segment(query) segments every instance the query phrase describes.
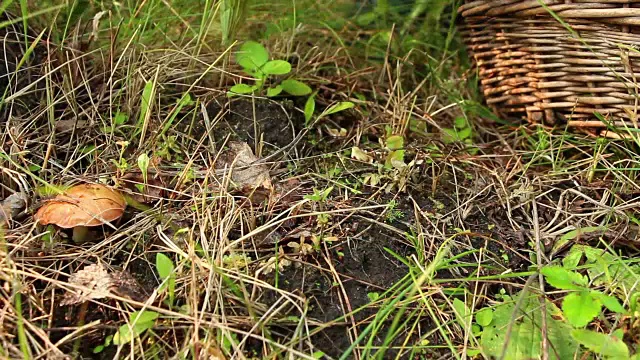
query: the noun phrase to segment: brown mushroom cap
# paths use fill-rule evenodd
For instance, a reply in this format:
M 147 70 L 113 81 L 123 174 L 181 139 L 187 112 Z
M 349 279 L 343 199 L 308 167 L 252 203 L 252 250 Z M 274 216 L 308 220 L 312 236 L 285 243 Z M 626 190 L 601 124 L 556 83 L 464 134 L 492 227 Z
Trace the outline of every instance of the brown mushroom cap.
M 126 207 L 126 202 L 121 194 L 104 185 L 96 184 L 81 184 L 68 189 L 65 193 L 57 196 L 53 199 L 46 202 L 36 213 L 34 217 L 38 223 L 42 225 L 53 224 L 63 228 L 72 228 L 80 226 L 98 226 L 119 219 L 123 214 Z

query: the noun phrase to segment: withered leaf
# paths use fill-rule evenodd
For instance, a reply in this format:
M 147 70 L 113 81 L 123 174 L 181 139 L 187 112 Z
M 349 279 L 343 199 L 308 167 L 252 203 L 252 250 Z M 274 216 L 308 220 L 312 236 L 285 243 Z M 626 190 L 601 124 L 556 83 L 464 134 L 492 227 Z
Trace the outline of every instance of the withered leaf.
M 60 304 L 61 306 L 77 304 L 92 299 L 99 299 L 104 298 L 111 294 L 131 299 L 135 301 L 144 302 L 148 296 L 146 291 L 127 271 L 114 271 L 110 273 L 102 264 L 92 264 L 75 273 L 70 276 L 69 283 L 77 286 L 86 287 L 87 289 L 74 290 L 65 294 Z
M 268 166 L 264 164 L 254 164 L 258 159 L 254 154 L 251 148 L 247 143 L 241 142 L 229 142 L 229 150 L 222 154 L 219 161 L 216 164 L 216 170 L 222 170 L 231 171 L 231 180 L 237 188 L 248 190 L 252 190 L 258 188 L 272 189 L 272 185 Z

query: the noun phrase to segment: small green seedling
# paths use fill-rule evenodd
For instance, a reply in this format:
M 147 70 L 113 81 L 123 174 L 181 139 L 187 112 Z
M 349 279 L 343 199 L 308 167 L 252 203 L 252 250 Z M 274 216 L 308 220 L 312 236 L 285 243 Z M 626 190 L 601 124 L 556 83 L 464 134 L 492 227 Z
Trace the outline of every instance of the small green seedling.
M 130 324 L 121 325 L 112 340 L 114 345 L 126 344 L 138 337 L 146 331 L 154 327 L 155 321 L 159 316 L 158 312 L 148 311 L 137 311 L 130 314 L 129 318 Z
M 137 162 L 138 166 L 142 173 L 143 180 L 143 184 L 138 184 L 136 185 L 140 191 L 144 191 L 144 187 L 146 186 L 148 178 L 148 168 L 150 161 L 149 156 L 145 153 L 142 154 L 138 156 Z
M 102 129 L 103 133 L 108 134 L 113 134 L 118 128 L 126 123 L 128 119 L 128 117 L 125 113 L 119 112 L 117 112 L 113 118 L 112 121 L 112 125 L 103 127 Z
M 442 140 L 446 143 L 451 143 L 459 141 L 466 143 L 471 143 L 472 129 L 465 117 L 459 117 L 454 120 L 454 128 L 442 128 L 443 133 Z
M 261 91 L 264 87 L 270 76 L 278 76 L 290 74 L 292 68 L 291 64 L 287 61 L 283 60 L 269 60 L 269 52 L 264 46 L 257 42 L 251 41 L 247 41 L 241 47 L 236 56 L 236 63 L 242 67 L 244 72 L 255 78 L 254 85 L 240 83 L 233 86 L 229 91 L 228 96 L 233 96 L 237 94 L 253 94 Z M 273 85 L 267 88 L 266 95 L 270 97 L 276 96 L 284 92 L 294 96 L 303 96 L 311 94 L 312 91 L 310 87 L 301 81 L 293 79 L 286 79 L 277 84 Z
M 164 281 L 160 287 L 159 291 L 168 290 L 169 298 L 168 302 L 169 307 L 173 307 L 175 292 L 175 274 L 174 270 L 175 268 L 174 264 L 170 258 L 162 253 L 158 253 L 156 256 L 156 268 L 160 277 Z

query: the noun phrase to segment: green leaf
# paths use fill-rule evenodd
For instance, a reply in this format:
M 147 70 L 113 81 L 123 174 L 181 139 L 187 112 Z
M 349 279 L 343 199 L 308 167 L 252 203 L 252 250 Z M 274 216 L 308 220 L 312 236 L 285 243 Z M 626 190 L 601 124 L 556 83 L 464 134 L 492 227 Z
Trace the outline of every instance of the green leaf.
M 380 294 L 377 292 L 371 292 L 367 293 L 367 296 L 371 302 L 374 302 L 380 298 Z
M 470 127 L 466 127 L 468 128 L 465 128 L 457 130 L 457 135 L 458 139 L 463 140 L 470 138 L 472 134 L 472 128 Z
M 398 150 L 403 148 L 404 146 L 404 138 L 400 135 L 395 135 L 388 137 L 386 140 L 387 147 L 391 150 Z
M 443 128 L 442 131 L 442 140 L 447 144 L 448 144 L 461 140 L 458 135 L 458 132 L 454 129 L 447 128 Z
M 117 112 L 113 120 L 115 125 L 120 125 L 124 124 L 127 120 L 128 118 L 126 114 L 121 112 Z
M 390 153 L 387 157 L 385 161 L 385 166 L 388 170 L 389 169 L 394 167 L 399 169 L 405 166 L 404 160 L 405 150 L 395 150 Z
M 619 359 L 629 359 L 629 350 L 627 346 L 621 338 L 600 333 L 591 330 L 583 329 L 574 329 L 571 333 L 572 337 L 585 347 L 590 350 L 602 356 Z
M 271 60 L 264 64 L 261 68 L 262 72 L 268 75 L 284 75 L 290 72 L 292 68 L 290 63 L 286 61 L 282 60 Z
M 283 81 L 282 80 L 281 85 L 284 91 L 291 95 L 296 96 L 302 96 L 310 94 L 312 90 L 309 86 L 302 82 L 294 79 L 287 79 Z
M 105 346 L 103 345 L 99 345 L 97 346 L 93 349 L 93 353 L 96 354 L 97 354 L 103 351 Z
M 304 111 L 305 120 L 305 124 L 308 125 L 315 111 L 315 105 L 316 107 L 315 99 L 315 95 L 311 95 L 307 100 L 305 104 Z
M 580 290 L 587 286 L 588 281 L 587 278 L 576 272 L 568 270 L 560 266 L 553 265 L 555 266 L 548 266 L 541 269 L 541 272 L 549 284 L 561 290 Z
M 282 92 L 282 88 L 280 85 L 276 85 L 278 86 L 268 88 L 267 91 L 267 96 L 269 97 L 273 97 L 278 95 Z
M 470 310 L 464 302 L 457 298 L 453 299 L 453 306 L 456 312 L 456 318 L 462 327 L 466 329 L 471 319 L 470 316 Z
M 141 324 L 137 324 L 133 326 L 133 333 L 131 330 L 129 325 L 127 324 L 120 326 L 118 330 L 114 335 L 113 340 L 113 344 L 116 345 L 126 344 L 130 342 L 144 332 L 153 326 L 153 323 L 145 323 Z
M 577 267 L 581 260 L 583 256 L 583 251 L 576 247 L 572 247 L 569 251 L 568 253 L 562 260 L 563 267 L 569 269 L 573 269 Z
M 466 127 L 467 126 L 467 122 L 466 118 L 462 117 L 457 117 L 454 121 L 454 127 L 458 129 L 461 129 Z
M 626 313 L 626 311 L 620 303 L 616 297 L 604 294 L 600 292 L 596 291 L 591 291 L 592 295 L 596 297 L 606 308 L 613 312 L 617 313 L 622 314 Z
M 248 94 L 253 93 L 254 89 L 255 91 L 255 86 L 253 86 L 245 84 L 240 83 L 233 86 L 230 90 L 232 93 L 241 94 Z
M 489 308 L 484 308 L 477 311 L 477 312 L 475 316 L 476 320 L 476 322 L 480 325 L 484 327 L 489 326 L 493 319 L 493 311 Z
M 340 102 L 329 107 L 324 113 L 325 115 L 329 115 L 343 111 L 355 107 L 354 103 L 350 102 L 346 101 L 348 102 Z
M 320 351 L 317 351 L 313 353 L 312 356 L 315 359 L 321 359 L 325 356 L 324 352 Z
M 241 47 L 239 51 L 236 55 L 236 62 L 241 66 L 248 72 L 252 72 L 258 69 L 264 65 L 269 59 L 269 54 L 267 50 L 264 46 L 257 42 L 253 41 L 246 41 Z
M 143 153 L 139 155 L 137 159 L 137 163 L 139 168 L 142 172 L 143 178 L 146 180 L 148 168 L 150 161 L 149 156 L 145 153 Z
M 553 248 L 554 250 L 560 248 L 570 241 L 580 237 L 580 235 L 584 234 L 588 234 L 594 232 L 602 231 L 607 230 L 603 227 L 583 227 L 585 228 L 580 228 L 570 231 L 566 233 L 554 244 Z
M 546 300 L 546 312 L 541 311 L 539 295 L 521 292 L 493 307 L 494 312 L 492 322 L 484 328 L 480 337 L 480 345 L 487 358 L 498 359 L 502 357 L 505 344 L 507 345 L 503 360 L 538 359 L 543 357 L 542 334 L 540 326 L 545 315 L 549 343 L 553 345 L 553 350 L 549 352 L 549 359 L 558 360 L 573 359 L 575 354 L 579 349 L 579 344 L 569 335 L 572 329 L 570 325 L 554 316 L 559 310 L 550 301 Z M 519 319 L 514 322 L 512 317 Z M 511 327 L 511 332 L 507 331 Z
M 136 324 L 142 324 L 146 323 L 153 322 L 159 317 L 159 313 L 152 311 L 137 311 L 130 314 L 129 317 L 130 322 L 136 322 Z
M 159 275 L 163 280 L 169 277 L 172 273 L 175 267 L 173 263 L 170 258 L 165 255 L 161 253 L 157 253 L 156 258 L 156 267 Z
M 568 321 L 575 327 L 583 327 L 587 325 L 600 313 L 602 306 L 599 300 L 595 298 L 587 290 L 582 292 L 577 292 L 567 295 L 562 302 L 562 310 Z

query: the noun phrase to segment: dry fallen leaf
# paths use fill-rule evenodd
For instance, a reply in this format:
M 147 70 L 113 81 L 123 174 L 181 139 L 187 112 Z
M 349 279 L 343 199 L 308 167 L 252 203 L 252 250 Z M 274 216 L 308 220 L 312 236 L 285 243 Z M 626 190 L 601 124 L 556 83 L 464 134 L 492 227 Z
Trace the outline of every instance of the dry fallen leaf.
M 4 199 L 0 205 L 0 226 L 8 224 L 11 219 L 19 214 L 22 210 L 26 208 L 27 204 L 27 198 L 25 194 L 19 192 L 11 195 Z
M 100 299 L 112 294 L 140 302 L 144 302 L 148 296 L 144 289 L 127 271 L 115 271 L 110 274 L 102 264 L 92 264 L 75 273 L 70 276 L 69 283 L 78 286 L 86 287 L 88 289 L 78 290 L 71 292 L 67 292 L 60 304 L 61 306 L 78 304 L 91 299 Z
M 216 170 L 227 170 L 231 169 L 231 180 L 235 186 L 242 189 L 251 190 L 259 188 L 271 189 L 272 185 L 268 166 L 263 164 L 256 165 L 252 165 L 258 158 L 254 154 L 250 146 L 243 142 L 231 142 L 228 144 L 230 149 L 221 155 L 220 159 L 216 165 Z

